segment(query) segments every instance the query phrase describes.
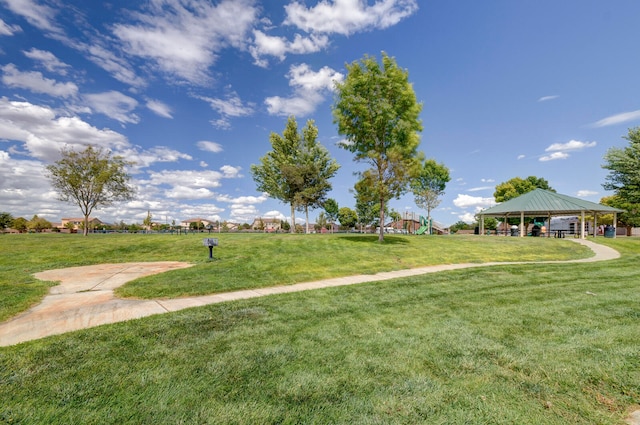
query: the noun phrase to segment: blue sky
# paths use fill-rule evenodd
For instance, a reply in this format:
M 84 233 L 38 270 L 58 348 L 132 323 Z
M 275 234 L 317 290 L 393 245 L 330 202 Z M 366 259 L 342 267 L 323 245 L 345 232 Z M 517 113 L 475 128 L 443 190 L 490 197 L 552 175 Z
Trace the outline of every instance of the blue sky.
M 157 222 L 172 222 L 196 217 L 251 223 L 255 217 L 288 217 L 289 207 L 257 191 L 249 169 L 270 149 L 269 133 L 282 133 L 288 115 L 295 115 L 300 127 L 313 118 L 319 130 L 319 140 L 342 165 L 330 194 L 342 206 L 355 207 L 351 190 L 363 165 L 355 164 L 350 153 L 338 147 L 341 137 L 332 121 L 333 81 L 344 77 L 346 64 L 385 51 L 407 70 L 419 101 L 423 103 L 421 151 L 450 168 L 452 179 L 433 218 L 446 225 L 462 220 L 471 221 L 479 208 L 492 206 L 495 185 L 515 177 L 537 176 L 547 179 L 558 192 L 597 202 L 608 194 L 601 187 L 607 172 L 601 168 L 607 148 L 625 146 L 628 128 L 640 125 L 640 56 L 638 52 L 640 4 L 637 0 L 595 1 L 589 0 L 489 1 L 339 0 L 312 1 L 192 0 L 108 1 L 64 0 L 0 0 L 0 210 L 28 218 L 36 214 L 52 221 L 81 215 L 77 207 L 58 201 L 44 176 L 44 167 L 57 159 L 61 147 L 80 148 L 86 142 L 108 149 L 138 164 L 130 170 L 138 193 L 136 200 L 96 211 L 94 215 L 107 222 L 141 222 L 149 210 Z M 397 211 L 420 213 L 410 193 L 389 205 Z M 312 211 L 312 222 L 320 211 Z

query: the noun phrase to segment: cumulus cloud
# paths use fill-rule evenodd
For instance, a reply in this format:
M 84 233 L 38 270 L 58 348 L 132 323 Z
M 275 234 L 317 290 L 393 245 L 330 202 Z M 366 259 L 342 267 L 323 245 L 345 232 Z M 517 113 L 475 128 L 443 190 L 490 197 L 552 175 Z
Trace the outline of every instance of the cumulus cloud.
M 73 149 L 83 149 L 87 140 L 96 146 L 108 149 L 121 150 L 130 147 L 128 140 L 121 134 L 108 129 L 98 129 L 85 122 L 77 117 L 59 116 L 57 112 L 46 106 L 35 105 L 28 102 L 9 101 L 6 97 L 1 97 L 0 102 L 0 139 L 21 142 L 32 157 L 47 161 L 54 161 L 58 159 L 60 148 L 67 147 Z
M 414 0 L 378 0 L 371 5 L 360 0 L 325 0 L 312 7 L 307 8 L 303 3 L 295 1 L 285 6 L 286 15 L 285 24 L 291 25 L 309 33 L 335 33 L 345 35 L 349 35 L 359 32 L 374 29 L 383 29 L 396 24 L 418 10 L 418 3 Z
M 591 142 L 584 142 L 575 140 L 571 140 L 566 143 L 554 143 L 545 149 L 546 152 L 565 151 L 563 152 L 570 151 L 577 151 L 582 150 L 586 148 L 594 147 L 598 144 L 595 141 Z
M 169 78 L 179 78 L 191 84 L 203 85 L 210 82 L 209 67 L 214 64 L 220 51 L 228 46 L 244 49 L 247 36 L 257 18 L 258 10 L 253 0 L 224 0 L 215 4 L 204 2 L 196 4 L 187 0 L 158 0 L 149 3 L 146 12 L 130 12 L 136 22 L 132 24 L 117 24 L 112 27 L 113 34 L 119 39 L 130 55 L 152 59 Z
M 632 121 L 640 120 L 640 110 L 633 111 L 621 113 L 604 118 L 591 125 L 594 127 L 602 127 L 620 124 Z
M 539 158 L 539 161 L 544 162 L 546 162 L 556 160 L 561 160 L 569 158 L 569 154 L 565 152 L 553 152 L 552 154 L 548 155 L 544 155 Z
M 325 98 L 325 94 L 333 90 L 334 82 L 341 82 L 344 77 L 342 74 L 326 66 L 315 72 L 306 64 L 292 65 L 287 75 L 289 79 L 289 85 L 293 88 L 293 92 L 292 96 L 285 98 L 278 96 L 268 97 L 265 101 L 269 113 L 273 115 L 287 116 L 291 115 L 300 116 L 306 116 L 313 112 L 319 104 L 323 102 Z
M 257 29 L 253 31 L 254 43 L 249 49 L 256 65 L 263 67 L 268 66 L 268 62 L 263 56 L 272 56 L 277 58 L 281 61 L 285 59 L 287 54 L 305 54 L 317 52 L 325 48 L 329 45 L 329 38 L 324 35 L 311 35 L 307 37 L 296 34 L 293 40 L 289 41 L 284 37 L 269 35 Z
M 103 92 L 105 93 L 87 94 L 83 96 L 89 106 L 96 112 L 101 113 L 109 117 L 122 123 L 131 123 L 135 124 L 139 122 L 139 117 L 131 112 L 138 106 L 138 101 L 117 91 Z
M 55 97 L 67 98 L 76 96 L 78 89 L 77 85 L 71 82 L 61 83 L 51 79 L 46 78 L 39 72 L 34 71 L 24 72 L 19 71 L 14 64 L 7 64 L 1 68 L 3 73 L 2 78 L 2 82 L 9 87 L 14 87 L 28 90 L 32 92 L 46 94 Z
M 479 208 L 484 208 L 492 206 L 495 202 L 493 198 L 481 197 L 476 197 L 464 194 L 458 194 L 456 198 L 453 202 L 454 205 L 459 208 L 472 208 L 470 207 Z
M 594 196 L 598 194 L 598 192 L 589 190 L 579 190 L 576 194 L 577 197 L 587 197 Z

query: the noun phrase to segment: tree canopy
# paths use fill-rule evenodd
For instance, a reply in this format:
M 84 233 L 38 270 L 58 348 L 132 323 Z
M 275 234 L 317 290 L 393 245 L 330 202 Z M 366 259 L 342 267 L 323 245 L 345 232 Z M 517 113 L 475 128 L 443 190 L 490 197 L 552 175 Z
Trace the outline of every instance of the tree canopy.
M 504 202 L 529 192 L 537 188 L 555 192 L 555 190 L 551 187 L 546 179 L 540 177 L 530 176 L 525 179 L 518 177 L 513 178 L 505 182 L 498 184 L 495 189 L 494 196 L 496 202 Z
M 89 145 L 82 151 L 76 151 L 64 148 L 61 151 L 61 159 L 46 167 L 51 184 L 58 192 L 60 200 L 73 203 L 79 206 L 84 217 L 83 230 L 85 237 L 88 233 L 89 225 L 89 217 L 95 208 L 109 206 L 118 201 L 131 200 L 136 192 L 129 184 L 130 177 L 125 168 L 133 164 L 120 156 L 112 156 L 110 152 Z
M 609 170 L 609 174 L 605 177 L 604 189 L 614 191 L 615 195 L 619 198 L 621 202 L 632 204 L 640 204 L 640 127 L 629 129 L 628 135 L 623 138 L 629 141 L 629 145 L 624 148 L 611 147 L 604 156 L 605 163 L 602 168 Z
M 302 209 L 308 212 L 309 207 L 321 207 L 331 187 L 329 179 L 333 177 L 338 170 L 339 166 L 335 160 L 331 159 L 326 148 L 317 142 L 318 131 L 312 119 L 308 121 L 301 135 L 298 131 L 298 127 L 295 117 L 290 116 L 282 135 L 271 132 L 270 139 L 272 150 L 260 159 L 260 165 L 251 165 L 251 172 L 259 190 L 267 193 L 272 197 L 290 205 L 292 225 L 291 232 L 295 232 L 295 209 Z
M 411 180 L 411 188 L 415 198 L 416 205 L 421 208 L 427 210 L 427 218 L 431 220 L 431 211 L 436 208 L 441 202 L 440 198 L 443 194 L 447 184 L 450 180 L 449 169 L 443 164 L 439 164 L 433 159 L 426 159 L 418 175 Z
M 383 242 L 384 236 L 383 228 L 386 203 L 391 199 L 400 197 L 406 190 L 409 182 L 419 166 L 421 158 L 417 150 L 420 141 L 419 136 L 422 126 L 419 116 L 422 106 L 417 100 L 412 86 L 409 82 L 407 71 L 399 68 L 394 59 L 383 52 L 381 65 L 374 57 L 366 56 L 362 59 L 346 66 L 348 71 L 344 82 L 336 84 L 336 97 L 333 107 L 334 121 L 338 126 L 338 132 L 346 137 L 346 141 L 340 146 L 355 154 L 354 161 L 364 163 L 370 167 L 361 175 L 371 183 L 371 189 L 380 205 L 379 214 L 380 227 L 379 240 Z

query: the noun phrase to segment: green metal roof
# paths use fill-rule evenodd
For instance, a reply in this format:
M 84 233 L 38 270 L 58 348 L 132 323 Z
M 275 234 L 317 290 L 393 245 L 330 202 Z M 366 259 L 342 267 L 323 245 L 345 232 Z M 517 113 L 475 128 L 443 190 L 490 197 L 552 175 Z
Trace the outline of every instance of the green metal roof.
M 479 215 L 501 217 L 513 215 L 519 215 L 522 213 L 527 216 L 544 215 L 577 215 L 583 212 L 588 213 L 620 213 L 625 211 L 623 210 L 576 198 L 556 193 L 541 189 L 536 189 L 532 191 L 482 211 L 478 213 Z

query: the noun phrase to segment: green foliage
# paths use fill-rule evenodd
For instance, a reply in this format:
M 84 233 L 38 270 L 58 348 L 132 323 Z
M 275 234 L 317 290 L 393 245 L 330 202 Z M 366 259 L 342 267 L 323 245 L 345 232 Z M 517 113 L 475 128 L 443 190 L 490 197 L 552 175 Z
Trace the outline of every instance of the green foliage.
M 13 215 L 7 212 L 0 212 L 0 231 L 1 231 L 12 226 L 14 220 Z
M 554 188 L 551 188 L 547 180 L 540 177 L 530 176 L 525 179 L 518 177 L 513 178 L 497 185 L 494 194 L 495 202 L 504 202 L 534 190 L 537 188 L 555 192 Z
M 28 227 L 28 222 L 25 218 L 21 217 L 17 218 L 13 220 L 12 228 L 20 232 L 26 232 Z
M 32 219 L 27 223 L 27 228 L 31 231 L 33 231 L 39 233 L 46 229 L 50 229 L 52 228 L 52 224 L 50 222 L 43 218 L 39 217 L 35 214 Z
M 126 171 L 126 167 L 134 163 L 125 161 L 123 157 L 117 156 L 111 156 L 110 152 L 89 145 L 83 151 L 78 152 L 64 148 L 61 151 L 61 159 L 46 167 L 51 184 L 58 193 L 60 200 L 73 203 L 79 206 L 84 217 L 84 236 L 88 234 L 89 227 L 88 225 L 89 217 L 95 208 L 110 206 L 117 201 L 131 200 L 136 192 L 129 184 L 130 177 Z
M 338 126 L 339 134 L 346 136 L 346 142 L 340 146 L 355 154 L 354 161 L 364 163 L 371 167 L 361 174 L 361 179 L 370 181 L 372 190 L 380 204 L 379 221 L 383 224 L 386 204 L 391 199 L 400 197 L 406 190 L 411 177 L 416 173 L 422 156 L 416 152 L 420 141 L 418 133 L 423 130 L 419 116 L 422 106 L 417 100 L 413 88 L 408 79 L 408 72 L 398 67 L 394 59 L 383 52 L 381 65 L 372 57 L 368 56 L 347 66 L 347 75 L 343 83 L 336 84 L 336 100 L 333 107 L 334 121 Z M 385 238 L 381 225 L 379 237 L 380 242 Z
M 358 219 L 357 215 L 355 211 L 348 207 L 343 207 L 339 209 L 338 216 L 338 220 L 341 226 L 345 229 L 349 229 L 353 228 L 356 224 Z
M 606 163 L 601 167 L 610 171 L 603 186 L 604 189 L 614 191 L 615 195 L 619 198 L 621 202 L 629 204 L 640 204 L 640 127 L 629 129 L 628 135 L 623 138 L 629 141 L 629 146 L 622 148 L 613 147 L 608 150 L 604 158 Z
M 450 232 L 454 233 L 460 230 L 468 230 L 473 228 L 471 225 L 463 221 L 459 221 L 449 227 L 450 231 Z
M 308 121 L 301 136 L 298 131 L 298 127 L 295 117 L 290 116 L 282 135 L 271 133 L 270 138 L 272 150 L 260 159 L 260 165 L 251 164 L 251 171 L 258 190 L 267 193 L 272 197 L 290 205 L 292 223 L 295 223 L 295 210 L 301 208 L 308 212 L 308 208 L 321 206 L 331 188 L 329 181 L 335 174 L 339 167 L 336 161 L 330 158 L 328 151 L 317 140 L 318 131 L 312 119 Z
M 640 227 L 640 203 L 635 204 L 628 202 L 626 202 L 618 196 L 614 195 L 615 196 L 605 197 L 600 200 L 601 204 L 624 210 L 626 212 L 617 214 L 618 223 L 614 223 L 613 222 L 613 217 L 611 216 L 609 224 L 617 225 L 619 223 L 624 226 L 635 227 Z M 602 217 L 599 221 L 604 224 L 608 218 Z
M 446 185 L 450 180 L 449 169 L 443 164 L 439 164 L 433 159 L 426 159 L 418 175 L 412 179 L 410 185 L 414 195 L 417 206 L 427 211 L 427 218 L 431 219 L 431 211 L 435 209 L 441 202 L 440 198 L 445 192 Z
M 339 206 L 336 200 L 329 197 L 324 203 L 323 207 L 326 214 L 327 220 L 331 225 L 337 221 L 338 219 Z M 332 231 L 333 230 L 333 226 L 331 226 Z

